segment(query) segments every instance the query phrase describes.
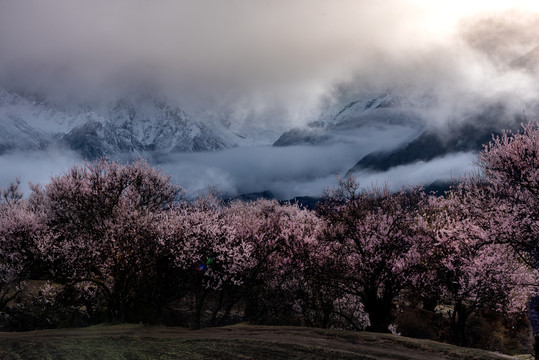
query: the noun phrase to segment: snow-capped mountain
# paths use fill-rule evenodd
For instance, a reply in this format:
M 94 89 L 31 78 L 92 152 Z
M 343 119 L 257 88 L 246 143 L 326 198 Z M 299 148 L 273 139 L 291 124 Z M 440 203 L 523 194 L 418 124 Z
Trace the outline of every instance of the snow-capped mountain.
M 295 128 L 283 133 L 273 146 L 310 145 L 317 145 L 347 139 L 352 140 L 354 132 L 371 127 L 383 127 L 404 126 L 417 135 L 424 126 L 424 121 L 418 105 L 413 103 L 395 91 L 386 91 L 376 94 L 364 95 L 347 102 L 335 105 L 321 114 L 320 118 L 308 123 L 305 127 Z M 404 132 L 402 141 L 409 140 L 410 132 Z
M 50 147 L 66 146 L 88 159 L 125 154 L 132 156 L 144 156 L 148 154 L 159 153 L 206 151 L 236 147 L 242 138 L 228 130 L 225 126 L 217 122 L 209 124 L 195 119 L 178 107 L 156 98 L 122 99 L 109 104 L 91 107 L 87 105 L 63 107 L 50 103 L 35 96 L 29 96 L 0 89 L 0 154 L 20 150 L 40 150 Z
M 492 133 L 511 124 L 507 117 L 512 115 L 501 106 L 481 104 L 476 111 L 454 123 L 444 120 L 441 127 L 433 126 L 428 117 L 436 112 L 436 102 L 427 96 L 410 95 L 404 91 L 393 90 L 353 97 L 345 96 L 337 100 L 305 126 L 284 131 L 278 139 L 275 132 L 279 127 L 262 122 L 237 121 L 237 117 L 218 112 L 203 114 L 189 111 L 165 99 L 152 96 L 127 97 L 98 105 L 60 105 L 44 98 L 0 89 L 0 153 L 7 162 L 27 161 L 26 151 L 47 154 L 59 154 L 65 149 L 76 152 L 83 158 L 92 159 L 104 156 L 116 159 L 129 159 L 144 157 L 161 166 L 193 195 L 212 186 L 218 186 L 231 196 L 272 191 L 280 200 L 300 195 L 319 195 L 325 187 L 335 181 L 335 175 L 354 174 L 365 181 L 371 181 L 371 174 L 391 173 L 391 168 L 439 159 L 449 154 L 477 152 L 489 140 Z M 433 170 L 428 181 L 443 180 L 453 173 Z M 18 176 L 22 171 L 24 178 L 34 182 L 35 174 L 25 175 L 30 170 L 13 169 L 8 175 Z M 423 182 L 423 178 L 414 179 L 414 183 Z M 21 151 L 23 156 L 11 156 Z M 73 157 L 72 152 L 66 153 L 66 157 Z M 247 119 L 250 115 L 239 118 Z
M 295 128 L 283 133 L 273 146 L 321 146 L 344 142 L 364 142 L 374 130 L 379 129 L 385 134 L 394 136 L 390 146 L 383 146 L 384 138 L 380 137 L 380 145 L 378 149 L 376 144 L 371 144 L 368 152 L 361 152 L 365 149 L 358 145 L 357 161 L 340 175 L 365 178 L 377 173 L 381 174 L 399 166 L 410 166 L 414 164 L 427 162 L 458 154 L 478 153 L 491 139 L 493 134 L 499 133 L 502 128 L 518 129 L 521 122 L 525 120 L 520 113 L 514 113 L 502 103 L 498 102 L 478 104 L 477 109 L 452 115 L 454 120 L 448 118 L 438 124 L 430 118 L 437 106 L 436 100 L 428 96 L 415 93 L 410 96 L 404 91 L 393 90 L 356 98 L 350 101 L 338 104 L 314 121 L 301 128 Z M 446 179 L 449 174 L 444 174 L 443 178 L 434 180 L 440 189 L 449 183 Z M 462 169 L 468 168 L 470 164 L 462 163 Z M 429 186 L 430 182 L 423 185 Z

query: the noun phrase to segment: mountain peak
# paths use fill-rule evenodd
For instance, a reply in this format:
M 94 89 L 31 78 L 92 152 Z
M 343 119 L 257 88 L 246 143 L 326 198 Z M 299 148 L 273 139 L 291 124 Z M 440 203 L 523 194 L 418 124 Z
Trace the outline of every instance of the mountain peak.
M 86 105 L 62 107 L 18 93 L 0 89 L 0 130 L 6 136 L 0 137 L 0 151 L 39 149 L 55 144 L 68 147 L 89 159 L 126 153 L 141 155 L 157 152 L 162 153 L 192 151 L 208 151 L 229 148 L 237 146 L 236 136 L 228 133 L 223 127 L 214 127 L 194 119 L 179 107 L 169 103 L 164 99 L 153 97 L 137 99 L 123 98 L 104 105 Z

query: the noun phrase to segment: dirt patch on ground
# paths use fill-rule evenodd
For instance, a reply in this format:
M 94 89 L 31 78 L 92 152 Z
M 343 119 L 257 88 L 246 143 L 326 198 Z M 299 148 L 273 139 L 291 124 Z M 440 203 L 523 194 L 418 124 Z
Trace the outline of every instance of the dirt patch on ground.
M 430 341 L 413 339 L 391 335 L 306 328 L 239 325 L 217 328 L 210 328 L 195 330 L 173 327 L 129 325 L 97 326 L 75 329 L 47 330 L 18 333 L 0 333 L 0 359 L 92 359 L 96 358 L 111 359 L 201 359 L 210 357 L 214 359 L 351 359 L 415 360 L 448 359 L 500 360 L 517 358 L 475 349 L 462 348 Z

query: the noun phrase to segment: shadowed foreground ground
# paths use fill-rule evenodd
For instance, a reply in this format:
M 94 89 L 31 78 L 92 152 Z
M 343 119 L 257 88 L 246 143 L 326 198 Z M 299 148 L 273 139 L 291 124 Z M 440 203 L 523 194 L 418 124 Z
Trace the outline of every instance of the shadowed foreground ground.
M 240 325 L 218 328 L 211 328 L 194 331 L 182 328 L 133 325 L 106 326 L 102 325 L 87 328 L 37 331 L 18 333 L 0 333 L 0 359 L 22 359 L 26 360 L 39 359 L 69 360 L 90 359 L 256 359 L 366 359 L 418 360 L 437 359 L 472 359 L 476 360 L 513 359 L 517 358 L 474 349 L 462 348 L 434 342 L 381 334 L 316 329 L 311 328 L 255 326 Z M 520 360 L 532 357 L 519 357 Z

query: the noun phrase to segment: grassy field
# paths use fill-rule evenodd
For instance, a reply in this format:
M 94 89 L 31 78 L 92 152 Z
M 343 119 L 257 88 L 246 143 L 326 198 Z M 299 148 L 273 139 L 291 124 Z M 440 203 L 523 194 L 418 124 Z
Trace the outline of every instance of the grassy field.
M 492 360 L 509 359 L 531 359 L 531 356 L 512 357 L 475 349 L 464 348 L 428 341 L 383 334 L 326 330 L 309 328 L 257 326 L 240 325 L 218 328 L 211 328 L 194 331 L 182 328 L 156 326 L 128 325 L 109 326 L 102 325 L 85 328 L 35 331 L 20 333 L 0 333 L 0 359 L 6 360 L 17 359 L 30 360 L 34 359 L 69 360 L 96 359 L 219 359 L 356 359 L 365 360 L 380 359 L 409 360 L 448 359 Z

